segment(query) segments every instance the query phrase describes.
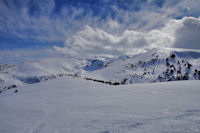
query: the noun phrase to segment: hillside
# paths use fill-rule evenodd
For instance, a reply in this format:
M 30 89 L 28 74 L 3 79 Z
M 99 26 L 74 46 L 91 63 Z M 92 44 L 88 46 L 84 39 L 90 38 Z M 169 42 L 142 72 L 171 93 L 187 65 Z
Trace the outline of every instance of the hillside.
M 121 84 L 145 83 L 154 82 L 162 82 L 180 80 L 196 80 L 200 79 L 200 52 L 198 51 L 177 50 L 173 49 L 174 50 L 164 49 L 154 49 L 152 50 L 147 52 L 143 54 L 137 55 L 132 57 L 128 57 L 110 62 L 105 63 L 105 68 L 97 71 L 89 72 L 86 74 L 88 78 L 89 77 L 101 80 L 111 81 L 114 82 L 118 82 Z
M 187 81 L 147 84 L 140 84 L 120 86 L 109 86 L 104 84 L 86 81 L 85 79 L 69 78 L 57 78 L 57 79 L 17 88 L 18 92 L 14 93 L 15 89 L 11 89 L 0 95 L 0 133 L 7 133 L 69 133 L 118 133 L 146 133 L 144 132 L 153 133 L 196 133 L 200 132 L 200 109 L 199 98 L 200 90 L 200 81 Z
M 37 61 L 31 62 L 23 62 L 16 64 L 0 64 L 0 92 L 4 92 L 5 90 L 26 84 L 30 84 L 57 78 L 58 77 L 69 76 L 76 77 L 99 82 L 104 83 L 116 85 L 125 84 L 145 83 L 158 82 L 163 82 L 181 80 L 200 80 L 200 52 L 196 50 L 170 49 L 161 48 L 159 49 L 153 49 L 144 53 L 132 56 L 123 56 L 116 58 L 111 58 L 102 56 L 100 57 L 88 58 L 80 57 L 82 58 L 66 57 L 58 57 L 42 59 Z

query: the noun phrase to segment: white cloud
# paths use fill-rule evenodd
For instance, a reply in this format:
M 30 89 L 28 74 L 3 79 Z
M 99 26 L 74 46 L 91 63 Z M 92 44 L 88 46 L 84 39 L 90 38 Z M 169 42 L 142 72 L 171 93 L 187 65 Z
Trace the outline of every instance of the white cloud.
M 37 17 L 30 17 L 28 13 L 29 8 L 27 6 L 29 0 L 18 1 L 23 5 L 19 11 L 14 8 L 14 4 L 12 1 L 8 1 L 9 5 L 13 7 L 13 8 L 9 8 L 4 4 L 0 1 L 1 12 L 0 15 L 4 17 L 1 18 L 2 23 L 5 23 L 5 25 L 0 25 L 0 30 L 6 33 L 9 33 L 13 35 L 22 39 L 35 39 L 40 41 L 53 42 L 63 42 L 66 37 L 71 38 L 72 35 L 85 25 L 88 25 L 94 28 L 102 30 L 110 34 L 116 35 L 121 34 L 126 30 L 150 31 L 153 29 L 162 28 L 163 25 L 172 18 L 174 18 L 178 16 L 199 14 L 200 10 L 200 4 L 199 0 L 182 0 L 175 2 L 176 0 L 169 1 L 165 0 L 163 7 L 159 8 L 152 4 L 156 0 L 148 0 L 146 4 L 142 5 L 140 11 L 135 11 L 125 10 L 120 8 L 115 5 L 107 5 L 111 7 L 115 13 L 114 17 L 109 15 L 102 19 L 100 18 L 103 16 L 94 16 L 94 11 L 89 9 L 85 9 L 81 7 L 64 6 L 59 14 L 53 14 L 54 10 L 55 4 L 54 0 L 35 2 L 42 7 L 40 15 Z M 136 4 L 141 1 L 136 1 L 131 4 Z M 79 16 L 83 16 L 78 19 L 75 18 Z
M 145 51 L 145 50 L 156 47 L 168 47 L 191 48 L 200 49 L 199 41 L 200 43 L 200 30 L 199 26 L 200 18 L 186 17 L 180 20 L 172 19 L 180 16 L 180 18 L 185 15 L 189 16 L 197 14 L 198 17 L 200 10 L 200 4 L 199 0 L 182 0 L 175 2 L 177 0 L 169 1 L 166 0 L 162 8 L 155 8 L 150 4 L 152 0 L 148 0 L 149 4 L 145 5 L 140 10 L 135 12 L 121 9 L 116 6 L 112 5 L 112 8 L 116 15 L 113 17 L 107 16 L 103 19 L 99 16 L 94 16 L 92 10 L 88 9 L 87 11 L 83 8 L 69 7 L 63 7 L 60 13 L 54 16 L 52 14 L 55 4 L 53 0 L 49 2 L 43 2 L 45 8 L 42 8 L 41 15 L 37 18 L 27 15 L 28 9 L 25 5 L 27 5 L 28 1 L 24 1 L 24 6 L 18 13 L 16 10 L 11 10 L 1 3 L 1 14 L 2 16 L 1 21 L 6 25 L 0 25 L 0 29 L 2 32 L 9 33 L 22 39 L 26 39 L 29 38 L 48 42 L 65 41 L 65 47 L 54 46 L 54 50 L 60 53 L 85 56 L 86 55 L 115 55 L 134 54 Z M 23 57 L 30 57 L 37 56 L 33 54 L 45 53 L 45 51 L 32 52 L 30 55 L 22 50 L 24 52 L 17 51 L 16 55 L 9 53 L 14 57 L 23 59 Z M 0 57 L 7 57 L 3 55 L 9 56 L 8 52 L 0 52 Z M 80 19 L 75 19 L 84 12 L 86 12 Z M 30 34 L 27 34 L 27 30 L 31 29 Z M 41 55 L 45 57 L 45 54 Z
M 66 55 L 66 54 L 67 53 L 63 54 L 59 51 L 55 51 L 55 49 L 51 48 L 47 48 L 43 49 L 21 49 L 5 50 L 1 50 L 0 53 L 0 64 L 11 63 L 11 64 L 16 63 L 17 63 L 25 61 L 33 61 L 38 60 L 44 58 L 51 57 L 49 58 L 54 57 L 62 57 Z
M 66 39 L 65 47 L 54 46 L 54 49 L 45 49 L 37 50 L 39 49 L 31 50 L 24 49 L 18 50 L 1 50 L 0 55 L 1 58 L 0 61 L 5 63 L 8 62 L 16 62 L 26 60 L 31 60 L 46 57 L 61 56 L 65 55 L 82 56 L 82 57 L 86 56 L 107 55 L 105 56 L 112 55 L 110 56 L 131 55 L 140 53 L 152 48 L 163 47 L 169 47 L 187 48 L 200 49 L 200 18 L 189 17 L 185 17 L 179 20 L 173 19 L 171 20 L 162 28 L 145 32 L 127 29 L 120 33 L 111 32 L 104 30 L 105 26 L 102 29 L 93 27 L 88 25 L 85 26 L 80 30 Z M 121 29 L 120 24 L 119 24 L 113 20 L 109 21 L 111 27 L 106 28 L 110 29 L 114 28 L 117 31 Z
M 103 54 L 118 55 L 116 56 L 127 54 L 135 54 L 139 52 L 144 52 L 145 50 L 157 47 L 168 47 L 191 48 L 196 48 L 200 49 L 200 45 L 199 44 L 200 40 L 199 35 L 200 37 L 200 18 L 188 17 L 184 18 L 179 20 L 174 19 L 170 21 L 162 28 L 158 30 L 152 30 L 148 32 L 142 32 L 131 30 L 125 30 L 122 34 L 109 33 L 101 29 L 97 28 L 93 28 L 87 25 L 85 26 L 79 31 L 69 39 L 66 40 L 65 47 L 59 50 L 58 46 L 56 49 L 63 52 L 70 53 L 69 51 L 74 54 L 81 55 L 105 55 Z M 121 28 L 117 26 L 116 28 Z
M 75 51 L 80 54 L 109 54 L 120 55 L 132 51 L 131 47 L 132 48 L 140 48 L 146 45 L 146 40 L 145 42 L 144 34 L 142 33 L 131 31 L 126 31 L 121 35 L 116 35 L 109 33 L 97 28 L 93 28 L 87 25 L 84 28 L 78 32 L 72 38 L 68 40 L 66 40 L 66 46 L 71 46 L 70 49 L 71 50 Z
M 179 27 L 175 32 L 175 41 L 173 45 L 174 47 L 181 48 L 187 48 L 196 49 L 200 49 L 200 18 L 196 19 L 196 18 L 189 17 L 191 18 L 185 18 L 181 20 L 181 25 L 179 25 Z

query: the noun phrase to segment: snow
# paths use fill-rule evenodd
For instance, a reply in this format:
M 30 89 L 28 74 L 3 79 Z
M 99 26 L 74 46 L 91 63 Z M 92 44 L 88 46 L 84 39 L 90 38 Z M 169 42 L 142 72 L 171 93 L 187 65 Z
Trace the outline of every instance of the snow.
M 200 79 L 200 51 L 196 50 L 168 49 L 162 48 L 160 49 L 153 49 L 145 53 L 139 54 L 132 57 L 126 56 L 122 56 L 118 58 L 112 58 L 101 56 L 92 58 L 64 57 L 45 58 L 35 61 L 22 62 L 17 64 L 0 64 L 0 133 L 95 133 L 174 133 L 200 133 L 200 88 L 200 81 L 194 81 Z M 188 81 L 165 82 L 167 81 L 183 79 L 186 74 Z M 104 83 L 110 83 L 120 86 L 112 86 Z M 175 57 L 171 58 L 174 53 Z M 103 83 L 92 82 L 98 81 Z
M 0 133 L 134 133 L 194 133 L 200 133 L 200 87 L 200 81 L 182 81 L 170 82 L 137 84 L 129 85 L 112 86 L 104 84 L 84 80 L 80 78 L 73 78 L 66 77 L 33 84 L 11 89 L 5 92 L 0 95 Z M 13 93 L 17 89 L 19 93 Z
M 21 62 L 13 65 L 9 64 L 0 64 L 0 92 L 6 91 L 8 87 L 13 85 L 18 86 L 22 86 L 25 84 L 30 84 L 63 76 L 78 76 L 86 79 L 89 78 L 95 80 L 101 80 L 107 82 L 116 82 L 119 84 L 147 83 L 156 82 L 164 82 L 174 80 L 196 80 L 200 79 L 200 50 L 191 50 L 159 48 L 150 50 L 148 52 L 139 54 L 132 57 L 126 56 L 121 56 L 117 58 L 112 58 L 105 56 L 98 56 L 92 58 L 80 57 L 81 58 L 68 56 L 58 57 L 48 57 L 32 61 Z M 177 56 L 173 60 L 170 56 L 173 54 Z M 169 65 L 167 67 L 167 57 Z M 190 68 L 187 67 L 191 64 Z
M 198 79 L 197 76 L 195 78 L 194 74 L 195 69 L 200 70 L 200 63 L 199 65 L 200 57 L 200 51 L 191 50 L 173 49 L 167 49 L 161 48 L 159 49 L 153 49 L 145 53 L 140 54 L 132 57 L 120 58 L 111 62 L 107 63 L 107 65 L 104 69 L 100 69 L 95 71 L 85 73 L 85 76 L 90 78 L 109 81 L 121 83 L 124 79 L 128 79 L 126 83 L 130 84 L 131 83 L 139 83 L 160 82 L 174 80 L 178 77 L 180 78 L 188 73 L 188 79 L 191 80 Z M 167 60 L 166 62 L 167 57 L 169 60 L 169 66 L 166 66 Z M 192 66 L 189 71 L 188 67 L 188 64 L 191 64 Z M 173 58 L 169 57 L 173 54 L 176 56 Z M 180 74 L 176 72 L 181 68 L 181 70 Z M 173 70 L 173 73 L 171 75 L 170 70 Z M 162 78 L 160 81 L 158 77 Z
M 17 64 L 0 64 L 0 92 L 6 91 L 8 87 L 14 85 L 17 86 L 22 86 L 25 84 L 30 84 L 63 76 L 78 76 L 86 79 L 89 78 L 95 80 L 101 80 L 105 82 L 109 82 L 121 84 L 145 83 L 158 82 L 164 82 L 174 80 L 196 80 L 200 79 L 200 50 L 176 49 L 159 48 L 150 50 L 148 52 L 139 54 L 132 57 L 126 56 L 121 56 L 117 58 L 112 58 L 105 56 L 101 56 L 90 58 L 82 57 L 78 58 L 78 57 L 65 56 L 61 57 L 48 57 L 32 61 L 21 62 Z M 176 57 L 172 59 L 171 56 L 173 53 Z M 169 59 L 168 66 L 166 59 Z M 190 68 L 187 67 L 191 64 Z
M 100 60 L 92 60 L 90 65 L 88 65 L 84 68 L 83 69 L 87 71 L 93 71 L 101 69 L 104 67 L 104 62 Z

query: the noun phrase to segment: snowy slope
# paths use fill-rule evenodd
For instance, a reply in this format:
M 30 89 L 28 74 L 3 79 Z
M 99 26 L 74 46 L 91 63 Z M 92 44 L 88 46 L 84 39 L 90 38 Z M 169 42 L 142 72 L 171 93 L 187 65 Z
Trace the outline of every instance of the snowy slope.
M 132 57 L 122 58 L 124 59 L 119 58 L 119 59 L 112 62 L 106 64 L 104 69 L 96 70 L 98 71 L 88 72 L 86 73 L 86 77 L 102 80 L 116 82 L 123 84 L 141 83 L 146 82 L 146 83 L 153 82 L 160 82 L 176 80 L 195 80 L 200 79 L 200 51 L 191 50 L 173 49 L 166 49 L 162 48 L 164 49 L 154 49 L 147 52 L 143 54 L 140 54 Z
M 159 49 L 153 49 L 145 53 L 139 54 L 131 57 L 127 56 L 122 56 L 118 58 L 111 58 L 102 56 L 98 57 L 90 58 L 89 59 L 84 57 L 79 58 L 71 57 L 59 57 L 42 59 L 37 61 L 31 62 L 23 62 L 13 65 L 0 65 L 0 92 L 3 92 L 9 88 L 12 88 L 16 86 L 21 86 L 25 84 L 30 84 L 48 80 L 64 76 L 71 76 L 80 77 L 86 79 L 90 79 L 94 81 L 98 80 L 105 83 L 130 84 L 138 83 L 161 82 L 177 80 L 196 80 L 200 79 L 200 51 L 194 50 L 172 49 L 161 48 Z
M 57 78 L 58 77 L 69 76 L 78 77 L 82 77 L 86 71 L 92 71 L 101 69 L 104 67 L 104 63 L 109 61 L 106 60 L 112 61 L 111 60 L 111 58 L 105 57 L 95 57 L 92 59 L 85 58 L 67 57 L 56 57 L 52 58 L 44 58 L 36 61 L 30 62 L 32 61 L 21 62 L 17 64 L 13 65 L 5 64 L 0 64 L 0 93 L 10 88 L 14 88 L 11 86 L 21 86 L 25 84 L 30 84 Z
M 0 69 L 0 91 L 3 91 L 13 85 L 20 86 L 24 84 L 29 84 L 36 83 L 42 81 L 48 80 L 49 79 L 53 79 L 57 77 L 68 76 L 74 76 L 74 75 L 78 76 L 82 73 L 82 68 L 86 66 L 87 65 L 87 61 L 81 58 L 73 58 L 69 57 L 65 58 L 60 57 L 58 58 L 49 58 L 43 59 L 33 62 L 22 62 L 15 65 L 0 65 L 3 69 Z
M 200 87 L 200 81 L 183 81 L 159 83 L 113 86 L 80 79 L 66 78 L 66 77 L 30 85 L 17 88 L 18 93 L 14 93 L 15 89 L 11 89 L 0 95 L 0 132 L 3 133 L 199 133 L 200 131 Z

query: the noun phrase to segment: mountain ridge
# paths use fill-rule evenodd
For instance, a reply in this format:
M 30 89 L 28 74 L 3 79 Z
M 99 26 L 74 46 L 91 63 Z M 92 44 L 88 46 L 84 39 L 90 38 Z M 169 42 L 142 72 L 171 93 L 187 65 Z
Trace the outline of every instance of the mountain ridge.
M 69 76 L 76 77 L 93 80 L 98 82 L 111 84 L 113 85 L 142 83 L 157 82 L 163 82 L 181 80 L 200 80 L 200 51 L 196 50 L 169 49 L 165 48 L 160 48 L 158 49 L 154 49 L 147 51 L 148 52 L 132 56 L 121 56 L 117 58 L 100 57 L 90 58 L 75 58 L 71 57 L 65 58 L 50 58 L 39 60 L 35 62 L 22 62 L 18 64 L 13 65 L 5 64 L 0 64 L 0 91 L 3 92 L 3 91 L 16 86 L 21 86 L 24 84 L 30 84 L 48 80 L 53 79 L 58 77 Z

